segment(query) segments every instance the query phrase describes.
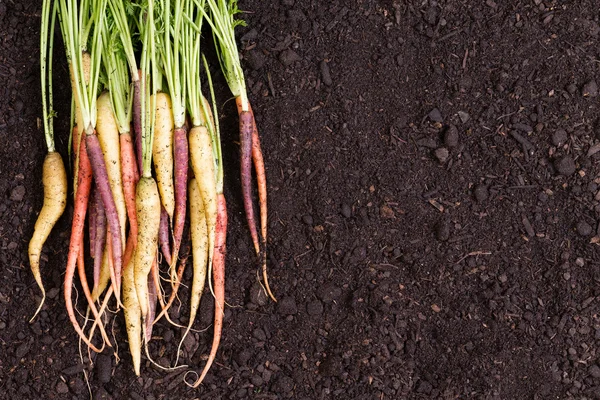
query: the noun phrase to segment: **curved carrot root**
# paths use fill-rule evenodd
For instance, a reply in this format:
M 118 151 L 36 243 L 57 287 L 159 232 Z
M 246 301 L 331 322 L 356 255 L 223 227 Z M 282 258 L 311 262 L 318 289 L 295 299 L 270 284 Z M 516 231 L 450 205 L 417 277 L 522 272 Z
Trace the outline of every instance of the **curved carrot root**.
M 141 353 L 142 344 L 141 337 L 142 333 L 141 326 L 141 311 L 135 287 L 134 276 L 134 256 L 130 255 L 123 272 L 123 283 L 122 287 L 123 293 L 124 315 L 130 351 L 135 373 L 138 377 L 140 375 Z M 112 285 L 109 289 L 110 294 L 112 291 Z
M 64 211 L 66 205 L 67 193 L 67 179 L 64 164 L 59 153 L 51 152 L 46 155 L 43 166 L 44 203 L 36 222 L 33 235 L 29 243 L 28 252 L 29 259 L 32 272 L 35 279 L 42 292 L 42 298 L 39 305 L 30 322 L 34 319 L 41 309 L 45 300 L 45 290 L 42 282 L 39 263 L 43 246 L 54 226 Z
M 86 344 L 95 352 L 101 352 L 106 344 L 111 347 L 110 342 L 104 343 L 101 349 L 93 345 L 83 332 L 77 320 L 74 310 L 72 300 L 72 293 L 73 281 L 77 259 L 83 250 L 82 242 L 85 219 L 92 180 L 92 168 L 86 150 L 86 141 L 81 139 L 79 152 L 78 187 L 76 197 L 69 248 L 68 258 L 64 281 L 64 295 L 67 312 L 75 330 Z
M 214 329 L 212 347 L 206 364 L 200 376 L 191 386 L 195 388 L 201 384 L 215 359 L 220 342 L 222 333 L 225 298 L 225 266 L 226 244 L 227 217 L 226 202 L 223 194 L 219 194 L 217 201 L 217 221 L 213 262 L 213 274 L 215 301 Z
M 95 134 L 87 135 L 85 139 L 88 154 L 93 173 L 99 189 L 105 209 L 107 221 L 110 228 L 113 254 L 114 272 L 115 280 L 113 281 L 115 297 L 120 304 L 120 291 L 122 268 L 122 260 L 123 250 L 121 234 L 121 228 L 117 210 L 110 185 L 104 160 L 100 144 L 98 138 Z
M 187 327 L 179 343 L 175 365 L 179 364 L 178 363 L 181 347 L 193 324 L 198 310 L 205 283 L 207 272 L 208 250 L 208 232 L 204 207 L 198 186 L 196 180 L 192 179 L 189 184 L 190 212 L 190 227 L 192 243 L 193 274 L 190 301 L 190 314 Z

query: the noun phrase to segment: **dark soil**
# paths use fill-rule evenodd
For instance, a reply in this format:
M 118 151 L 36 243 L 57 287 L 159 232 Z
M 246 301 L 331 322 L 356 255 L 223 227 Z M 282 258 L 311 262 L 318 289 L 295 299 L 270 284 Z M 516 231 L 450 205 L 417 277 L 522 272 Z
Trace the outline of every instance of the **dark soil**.
M 42 202 L 41 167 L 46 148 L 37 123 L 41 115 L 38 70 L 39 1 L 0 0 L 0 194 L 0 267 L 0 398 L 88 399 L 84 370 L 95 398 L 134 399 L 281 399 L 534 399 L 600 399 L 600 261 L 596 240 L 600 215 L 600 135 L 598 103 L 598 2 L 527 1 L 315 0 L 240 1 L 248 27 L 239 29 L 250 96 L 259 123 L 269 180 L 271 284 L 280 302 L 267 302 L 257 282 L 257 267 L 244 219 L 238 175 L 235 108 L 220 77 L 218 83 L 227 170 L 226 192 L 230 213 L 227 266 L 227 303 L 224 334 L 216 363 L 201 388 L 192 391 L 181 382 L 182 374 L 161 372 L 144 362 L 141 379 L 133 375 L 121 317 L 116 318 L 113 331 L 119 343 L 120 363 L 105 355 L 95 356 L 93 367 L 81 365 L 76 334 L 68 322 L 61 294 L 68 243 L 71 206 L 46 245 L 42 272 L 50 296 L 35 323 L 28 324 L 40 298 L 29 268 L 25 249 Z M 184 345 L 184 361 L 201 369 L 212 339 L 210 329 L 194 334 Z M 65 157 L 68 125 L 68 81 L 59 79 L 58 147 Z M 174 355 L 181 332 L 163 323 L 156 327 L 154 354 Z M 197 328 L 209 327 L 213 306 L 210 296 L 204 296 Z M 186 322 L 186 296 L 184 301 L 179 322 Z M 56 73 L 67 76 L 61 57 Z

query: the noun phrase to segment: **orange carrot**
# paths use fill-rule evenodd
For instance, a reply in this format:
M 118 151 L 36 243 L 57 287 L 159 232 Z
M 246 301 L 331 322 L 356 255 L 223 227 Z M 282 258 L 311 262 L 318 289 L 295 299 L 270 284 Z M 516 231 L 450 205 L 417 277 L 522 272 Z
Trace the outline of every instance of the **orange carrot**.
M 92 181 L 92 170 L 90 161 L 87 153 L 85 140 L 81 140 L 79 153 L 78 186 L 75 198 L 75 204 L 69 248 L 68 258 L 64 282 L 64 293 L 67 312 L 75 330 L 86 344 L 95 352 L 101 352 L 105 344 L 112 348 L 110 342 L 104 342 L 102 348 L 100 349 L 93 345 L 83 332 L 76 318 L 72 301 L 72 296 L 73 280 L 78 257 L 83 251 L 83 232 L 85 223 L 85 219 Z

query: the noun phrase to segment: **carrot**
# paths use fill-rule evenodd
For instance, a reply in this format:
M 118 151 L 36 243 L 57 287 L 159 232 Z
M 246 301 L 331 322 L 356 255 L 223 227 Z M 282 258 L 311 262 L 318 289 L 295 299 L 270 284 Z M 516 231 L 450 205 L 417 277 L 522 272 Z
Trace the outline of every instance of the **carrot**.
M 130 235 L 132 235 L 134 244 L 137 240 L 137 221 L 135 207 L 135 189 L 136 185 L 139 180 L 139 172 L 136 162 L 132 139 L 130 133 L 120 134 L 121 164 L 123 187 L 126 205 L 130 228 Z
M 217 220 L 214 255 L 212 273 L 215 301 L 215 308 L 213 340 L 208 359 L 200 376 L 191 386 L 195 388 L 201 384 L 214 361 L 219 346 L 222 333 L 224 308 L 225 302 L 225 266 L 226 244 L 227 218 L 226 201 L 222 192 L 217 199 Z
M 169 95 L 165 93 L 159 93 L 155 95 L 156 106 L 155 110 L 156 114 L 156 120 L 154 128 L 154 137 L 152 153 L 155 168 L 157 185 L 160 193 L 161 201 L 171 221 L 173 217 L 175 204 L 174 196 L 173 167 L 174 163 L 173 156 L 174 119 L 173 118 L 171 100 Z
M 202 199 L 205 211 L 208 234 L 209 264 L 209 269 L 212 261 L 215 243 L 217 212 L 217 186 L 215 178 L 215 169 L 211 139 L 208 130 L 203 126 L 195 126 L 190 130 L 189 139 L 191 164 Z
M 125 200 L 123 192 L 123 186 L 121 170 L 119 127 L 114 113 L 110 95 L 105 90 L 98 98 L 96 103 L 97 113 L 96 129 L 98 140 L 100 144 L 106 167 L 108 179 L 119 222 L 121 239 L 122 247 L 125 248 L 126 238 L 126 221 L 127 217 Z
M 188 190 L 190 202 L 190 221 L 192 244 L 193 272 L 190 305 L 190 314 L 188 324 L 179 344 L 177 352 L 177 360 L 179 357 L 180 349 L 194 322 L 198 310 L 206 279 L 208 255 L 208 234 L 206 222 L 206 218 L 201 195 L 196 180 L 192 179 L 189 184 Z M 174 363 L 177 365 L 178 361 Z
M 41 309 L 45 301 L 45 291 L 40 272 L 40 260 L 42 248 L 54 226 L 64 211 L 66 205 L 67 189 L 68 185 L 64 163 L 59 153 L 55 152 L 54 134 L 50 111 L 53 105 L 52 86 L 52 53 L 55 22 L 58 8 L 55 4 L 51 11 L 51 0 L 44 0 L 42 10 L 42 17 L 40 41 L 40 63 L 43 119 L 45 139 L 48 152 L 44 160 L 42 170 L 42 181 L 44 189 L 44 198 L 43 205 L 35 225 L 33 234 L 28 247 L 28 253 L 30 265 L 34 278 L 42 293 L 42 298 L 38 307 L 30 321 L 31 323 Z
M 175 173 L 174 181 L 175 189 L 175 213 L 173 231 L 173 245 L 172 260 L 170 269 L 171 281 L 175 279 L 175 265 L 177 261 L 182 239 L 186 215 L 187 189 L 186 187 L 188 178 L 189 160 L 189 150 L 187 134 L 187 129 L 184 127 L 175 129 L 174 138 L 174 163 Z
M 257 254 L 260 253 L 260 249 L 252 200 L 252 188 L 251 184 L 252 176 L 251 166 L 252 142 L 252 133 L 253 129 L 252 118 L 252 114 L 248 111 L 241 111 L 239 115 L 240 147 L 240 157 L 241 179 L 243 201 L 248 225 Z
M 129 262 L 127 263 L 123 272 L 123 281 L 122 285 L 123 295 L 124 315 L 129 346 L 135 373 L 138 377 L 140 375 L 141 353 L 142 344 L 141 337 L 141 312 L 140 305 L 136 291 L 134 278 L 135 262 L 134 264 L 135 253 L 133 257 L 129 257 Z
M 115 296 L 118 302 L 120 302 L 120 291 L 123 247 L 120 233 L 121 229 L 119 218 L 108 176 L 104 159 L 98 137 L 94 134 L 86 134 L 85 142 L 93 172 L 105 209 L 107 221 L 110 228 L 113 253 L 114 273 L 115 278 L 113 281 Z
M 138 234 L 135 255 L 134 277 L 135 285 L 135 289 L 140 306 L 142 318 L 144 323 L 148 313 L 148 278 L 157 249 L 157 242 L 160 220 L 160 200 L 157 185 L 152 177 L 142 177 L 138 183 L 136 190 L 136 211 L 138 222 Z
M 52 229 L 64 211 L 66 205 L 67 189 L 67 179 L 64 164 L 59 153 L 53 151 L 48 153 L 43 164 L 43 175 L 42 179 L 44 188 L 44 199 L 43 206 L 36 222 L 33 235 L 29 243 L 28 252 L 31 269 L 35 279 L 42 292 L 42 298 L 38 307 L 31 320 L 32 321 L 41 309 L 45 300 L 45 291 L 40 272 L 40 259 L 42 248 Z
M 92 168 L 87 154 L 86 145 L 86 141 L 82 140 L 80 144 L 79 156 L 78 181 L 78 187 L 75 199 L 75 203 L 66 271 L 64 281 L 64 295 L 67 312 L 75 330 L 86 344 L 94 351 L 101 352 L 105 344 L 111 347 L 110 343 L 104 343 L 100 350 L 88 340 L 80 327 L 75 315 L 72 300 L 72 291 L 74 274 L 77 261 L 80 252 L 83 252 L 83 232 L 88 202 L 92 180 Z
M 261 255 L 258 239 L 251 194 L 251 155 L 254 160 L 259 188 L 259 196 L 261 216 L 261 230 L 263 234 L 262 243 L 263 243 L 262 264 L 263 274 L 269 295 L 275 301 L 277 300 L 269 289 L 266 268 L 266 253 L 264 248 L 267 242 L 267 221 L 266 180 L 263 159 L 257 132 L 246 89 L 244 74 L 239 57 L 234 31 L 236 26 L 240 25 L 240 21 L 235 19 L 235 15 L 239 12 L 235 1 L 206 0 L 207 9 L 211 12 L 207 20 L 211 26 L 215 38 L 221 66 L 229 87 L 236 100 L 240 122 L 241 173 L 243 198 L 247 219 L 251 235 L 257 254 Z M 200 12 L 206 14 L 201 8 Z
M 268 279 L 266 250 L 267 240 L 267 193 L 266 176 L 262 151 L 256 123 L 251 105 L 248 101 L 247 106 L 252 118 L 252 161 L 254 162 L 259 198 L 260 216 L 262 253 L 257 250 L 257 254 L 261 255 L 262 272 L 266 290 L 269 296 L 273 301 L 277 301 L 270 288 Z M 241 97 L 237 97 L 236 102 L 238 113 L 242 114 L 242 102 Z M 246 204 L 246 199 L 243 203 Z

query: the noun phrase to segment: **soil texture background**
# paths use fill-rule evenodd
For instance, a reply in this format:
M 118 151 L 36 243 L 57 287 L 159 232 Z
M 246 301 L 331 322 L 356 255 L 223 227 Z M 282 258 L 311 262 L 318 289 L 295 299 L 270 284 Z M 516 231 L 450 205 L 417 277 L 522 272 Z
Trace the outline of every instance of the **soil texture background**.
M 144 359 L 140 379 L 132 371 L 121 315 L 109 326 L 119 343 L 120 362 L 106 354 L 79 357 L 77 337 L 66 316 L 62 290 L 72 211 L 71 202 L 44 249 L 42 274 L 49 296 L 39 318 L 29 324 L 40 297 L 27 262 L 27 244 L 42 203 L 41 168 L 46 149 L 40 127 L 39 40 L 41 1 L 0 1 L 0 398 L 50 399 L 100 399 L 540 399 L 600 399 L 600 261 L 598 244 L 600 211 L 599 1 L 513 0 L 509 1 L 421 0 L 239 0 L 247 26 L 237 31 L 251 101 L 259 124 L 269 183 L 270 230 L 269 253 L 270 283 L 280 302 L 267 301 L 257 279 L 257 268 L 241 204 L 235 105 L 215 67 L 226 165 L 225 193 L 229 210 L 225 327 L 216 362 L 201 388 L 191 389 L 182 383 L 182 372 L 159 372 Z M 205 294 L 194 332 L 183 345 L 183 360 L 199 371 L 212 342 L 213 301 Z M 57 147 L 66 160 L 70 93 L 63 54 L 56 56 Z M 173 357 L 182 331 L 162 322 L 155 327 L 153 354 Z M 173 319 L 186 323 L 187 297 L 182 295 L 181 313 L 174 309 Z

